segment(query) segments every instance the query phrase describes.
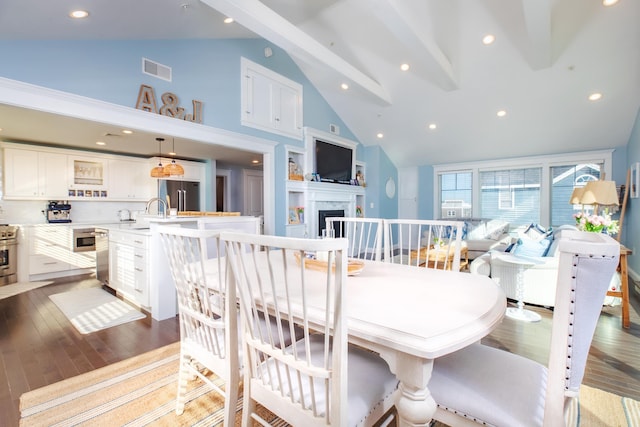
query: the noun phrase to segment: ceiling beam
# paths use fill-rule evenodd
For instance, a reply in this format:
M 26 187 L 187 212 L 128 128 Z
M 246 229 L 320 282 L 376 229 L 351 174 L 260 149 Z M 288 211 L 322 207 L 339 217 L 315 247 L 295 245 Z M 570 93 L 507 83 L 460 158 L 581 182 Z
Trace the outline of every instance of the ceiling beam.
M 550 67 L 552 62 L 551 41 L 551 0 L 522 0 L 523 9 L 526 28 L 530 43 L 531 49 L 529 56 L 529 61 L 532 68 L 536 70 Z
M 392 0 L 376 0 L 374 3 L 370 0 L 359 0 L 362 6 L 372 10 L 379 18 L 380 22 L 388 28 L 414 55 L 415 60 L 428 70 L 430 80 L 446 91 L 458 90 L 459 86 L 454 73 L 452 64 L 433 38 L 429 25 L 419 18 L 424 18 L 423 14 L 415 10 L 415 3 L 411 2 Z M 427 7 L 429 5 L 421 5 Z
M 377 104 L 384 106 L 391 105 L 391 99 L 386 90 L 377 82 L 337 55 L 297 27 L 257 0 L 200 0 L 205 4 L 232 18 L 237 22 L 258 35 L 280 47 L 293 57 L 311 65 L 337 74 L 336 79 L 336 87 L 343 82 L 349 83 L 351 87 L 356 86 Z

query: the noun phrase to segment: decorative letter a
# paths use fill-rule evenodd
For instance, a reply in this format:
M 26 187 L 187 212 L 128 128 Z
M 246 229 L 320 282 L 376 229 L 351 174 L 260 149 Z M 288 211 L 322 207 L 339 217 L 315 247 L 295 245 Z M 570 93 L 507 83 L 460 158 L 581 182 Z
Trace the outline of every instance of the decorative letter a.
M 154 89 L 150 86 L 142 84 L 140 87 L 139 93 L 136 105 L 136 109 L 138 109 L 154 113 L 157 113 L 157 108 L 155 94 Z

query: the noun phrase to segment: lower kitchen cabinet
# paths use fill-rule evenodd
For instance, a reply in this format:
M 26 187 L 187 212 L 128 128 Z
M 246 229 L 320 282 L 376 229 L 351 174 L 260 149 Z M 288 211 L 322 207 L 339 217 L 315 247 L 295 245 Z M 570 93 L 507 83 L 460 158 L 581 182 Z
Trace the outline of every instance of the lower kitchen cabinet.
M 122 297 L 143 308 L 149 308 L 149 277 L 150 261 L 148 244 L 149 236 L 127 232 L 122 232 L 110 229 L 109 236 L 109 283 Z
M 72 230 L 66 226 L 35 226 L 29 228 L 29 275 L 34 275 L 67 271 L 70 267 L 71 236 Z
M 73 252 L 73 227 L 64 224 L 26 226 L 26 238 L 28 242 L 28 276 L 46 275 L 47 279 L 78 273 L 74 270 L 91 269 L 95 268 L 95 251 Z

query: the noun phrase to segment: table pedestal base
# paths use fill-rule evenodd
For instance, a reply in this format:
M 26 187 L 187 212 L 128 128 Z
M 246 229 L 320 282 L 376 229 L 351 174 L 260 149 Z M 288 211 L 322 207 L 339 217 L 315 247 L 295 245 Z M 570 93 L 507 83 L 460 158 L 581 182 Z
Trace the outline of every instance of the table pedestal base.
M 538 314 L 532 311 L 514 307 L 508 307 L 505 314 L 508 317 L 518 320 L 530 322 L 537 322 L 541 320 L 541 316 Z

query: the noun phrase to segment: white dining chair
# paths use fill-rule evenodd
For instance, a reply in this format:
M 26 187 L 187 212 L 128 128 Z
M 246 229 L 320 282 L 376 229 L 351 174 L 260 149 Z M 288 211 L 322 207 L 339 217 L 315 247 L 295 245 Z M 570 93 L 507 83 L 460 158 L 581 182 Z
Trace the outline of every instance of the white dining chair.
M 219 231 L 166 226 L 158 227 L 160 236 L 168 261 L 177 294 L 180 331 L 180 364 L 176 408 L 178 416 L 184 412 L 188 382 L 190 378 L 197 377 L 218 393 L 225 398 L 224 424 L 230 426 L 235 418 L 236 407 L 239 391 L 240 367 L 238 351 L 226 351 L 238 348 L 238 334 L 229 331 L 237 331 L 238 326 L 236 313 L 230 316 L 226 299 L 224 257 L 218 256 L 209 261 L 207 253 L 216 248 L 218 254 L 222 254 L 218 237 Z M 203 368 L 208 369 L 224 381 L 224 389 L 209 378 Z M 213 269 L 213 274 L 207 274 L 206 263 L 216 263 L 218 268 Z
M 398 382 L 387 365 L 377 354 L 349 345 L 347 339 L 347 316 L 342 307 L 347 283 L 347 254 L 348 242 L 345 238 L 325 239 L 303 239 L 224 232 L 220 236 L 226 243 L 230 268 L 237 287 L 243 330 L 242 338 L 245 354 L 243 413 L 242 426 L 247 427 L 255 420 L 265 426 L 275 421 L 258 408 L 258 403 L 292 426 L 351 426 L 370 425 L 384 415 L 393 416 L 393 402 Z M 277 319 L 276 324 L 283 325 L 285 320 L 300 326 L 304 331 L 304 337 L 288 348 L 280 348 L 274 344 L 277 336 L 266 334 L 255 326 L 261 312 L 266 312 Z M 307 253 L 326 251 L 328 262 L 324 265 L 308 262 Z M 276 335 L 284 333 L 281 327 Z
M 385 219 L 384 236 L 384 258 L 387 262 L 431 268 L 459 271 L 461 263 L 461 254 L 463 246 L 462 238 L 464 222 L 458 221 L 404 219 Z
M 225 398 L 224 425 L 233 425 L 236 410 L 243 357 L 239 341 L 239 314 L 236 309 L 235 287 L 228 285 L 228 276 L 226 265 L 225 248 L 219 238 L 220 230 L 183 228 L 178 226 L 159 226 L 158 230 L 167 258 L 172 277 L 176 287 L 180 328 L 180 365 L 176 406 L 176 413 L 180 415 L 184 410 L 188 382 L 190 378 L 198 377 Z M 302 331 L 297 328 L 289 329 L 286 324 L 282 340 L 276 343 L 282 347 L 289 346 Z M 224 390 L 205 374 L 204 367 L 222 379 L 224 383 Z M 260 318 L 260 327 L 263 331 L 276 329 L 264 315 Z
M 571 398 L 577 397 L 584 373 L 589 350 L 604 298 L 611 278 L 616 269 L 620 250 L 618 242 L 604 234 L 575 231 L 559 245 L 560 256 L 555 307 L 553 315 L 550 351 L 547 366 L 497 348 L 476 344 L 435 360 L 429 388 L 437 404 L 436 419 L 450 426 L 467 426 L 488 425 L 513 427 L 522 426 L 539 426 L 552 427 L 565 425 L 564 412 Z
M 355 258 L 359 259 L 381 261 L 382 255 L 384 220 L 377 218 L 341 217 L 328 217 L 326 220 L 326 229 L 330 230 L 334 230 L 335 237 L 343 237 L 348 239 L 349 245 L 347 254 L 348 258 Z

